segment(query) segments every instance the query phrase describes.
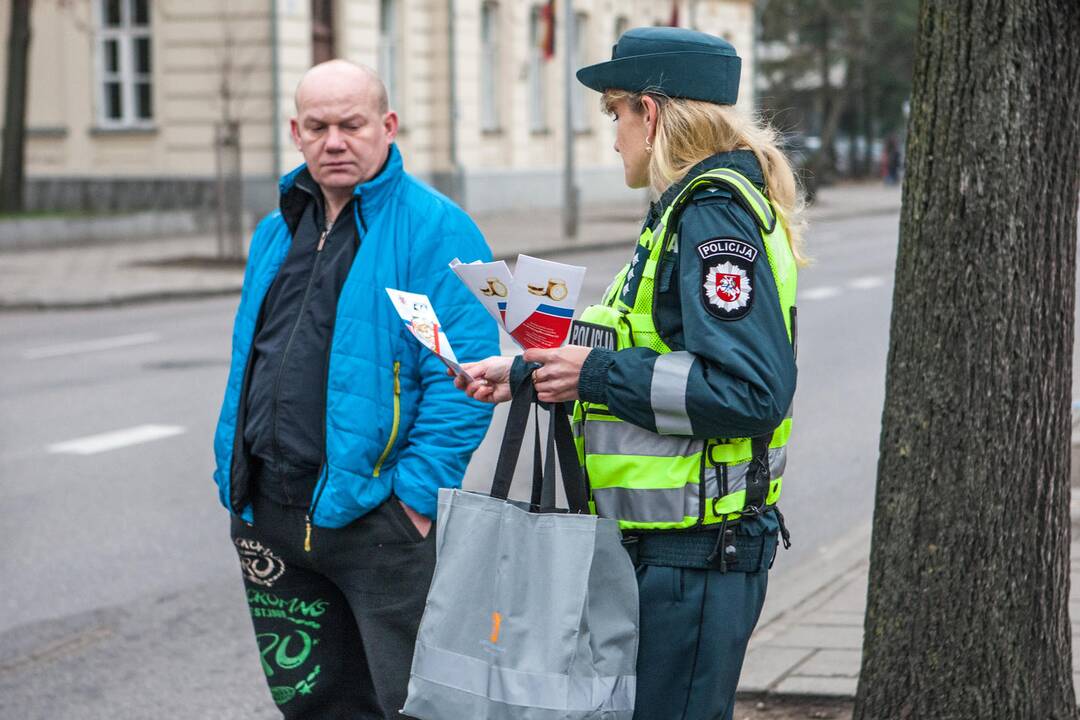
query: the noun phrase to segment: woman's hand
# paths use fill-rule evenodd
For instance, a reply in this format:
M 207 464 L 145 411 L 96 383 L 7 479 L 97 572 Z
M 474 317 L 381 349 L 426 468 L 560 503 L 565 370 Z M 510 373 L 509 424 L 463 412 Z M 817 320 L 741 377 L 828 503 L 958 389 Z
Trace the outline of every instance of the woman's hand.
M 539 400 L 545 402 L 561 402 L 579 399 L 578 386 L 581 369 L 592 348 L 581 346 L 569 345 L 564 347 L 551 349 L 530 349 L 525 352 L 524 359 L 528 362 L 538 362 L 544 366 L 533 372 L 533 382 Z
M 492 356 L 479 362 L 461 364 L 463 369 L 473 378 L 473 382 L 467 384 L 462 376 L 455 376 L 454 381 L 456 387 L 465 392 L 468 396 L 480 401 L 495 404 L 510 400 L 509 374 L 514 357 Z M 448 370 L 448 374 L 454 375 L 452 370 Z

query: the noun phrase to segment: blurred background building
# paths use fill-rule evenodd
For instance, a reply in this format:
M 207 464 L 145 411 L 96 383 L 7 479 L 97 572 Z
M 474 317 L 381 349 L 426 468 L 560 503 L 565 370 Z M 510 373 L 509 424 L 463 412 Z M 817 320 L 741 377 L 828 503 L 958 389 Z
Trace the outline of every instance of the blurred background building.
M 301 162 L 287 132 L 295 86 L 308 66 L 338 56 L 376 67 L 402 120 L 399 142 L 408 169 L 454 196 L 471 212 L 560 205 L 565 123 L 565 52 L 570 52 L 575 67 L 607 59 L 618 34 L 633 26 L 678 24 L 719 35 L 734 43 L 744 58 L 741 103 L 754 108 L 755 4 L 752 0 L 573 0 L 573 24 L 567 28 L 561 4 L 523 0 L 51 0 L 32 4 L 26 143 L 26 209 L 101 212 L 147 209 L 214 209 L 220 192 L 240 189 L 246 210 L 260 214 L 276 205 L 276 177 Z M 611 121 L 599 112 L 598 97 L 575 82 L 570 97 L 578 184 L 583 203 L 606 203 L 641 197 L 625 189 Z M 0 33 L 7 37 L 8 12 L 0 13 Z

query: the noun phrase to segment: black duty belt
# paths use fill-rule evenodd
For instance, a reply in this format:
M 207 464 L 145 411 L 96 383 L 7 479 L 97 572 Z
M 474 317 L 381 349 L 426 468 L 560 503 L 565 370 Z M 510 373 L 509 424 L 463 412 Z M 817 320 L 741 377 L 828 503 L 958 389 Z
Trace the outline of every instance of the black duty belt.
M 728 572 L 752 573 L 768 569 L 771 565 L 776 551 L 779 536 L 775 533 L 765 533 L 755 536 L 739 532 L 733 522 L 722 529 L 677 533 L 647 533 L 625 536 L 624 545 L 635 565 L 650 565 L 698 569 L 722 570 Z M 720 557 L 715 551 L 720 548 Z

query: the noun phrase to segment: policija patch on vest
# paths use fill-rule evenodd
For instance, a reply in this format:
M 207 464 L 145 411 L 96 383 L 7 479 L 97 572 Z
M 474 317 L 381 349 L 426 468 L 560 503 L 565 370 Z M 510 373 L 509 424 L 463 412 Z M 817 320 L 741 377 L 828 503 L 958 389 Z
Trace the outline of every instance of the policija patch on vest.
M 714 238 L 699 245 L 697 249 L 701 262 L 702 282 L 702 299 L 705 309 L 712 315 L 723 320 L 738 320 L 750 312 L 753 299 L 753 269 L 759 251 L 751 245 L 740 240 L 725 238 Z
M 571 328 L 569 344 L 610 350 L 614 352 L 617 348 L 617 336 L 613 328 L 586 322 L 575 320 Z

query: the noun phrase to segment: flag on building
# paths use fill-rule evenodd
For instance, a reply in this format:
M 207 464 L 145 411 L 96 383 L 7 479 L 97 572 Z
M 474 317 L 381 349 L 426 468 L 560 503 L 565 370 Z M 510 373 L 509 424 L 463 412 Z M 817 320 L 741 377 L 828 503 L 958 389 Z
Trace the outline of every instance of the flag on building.
M 674 27 L 679 27 L 679 0 L 672 0 L 672 9 L 670 19 L 668 25 Z
M 553 59 L 555 52 L 555 0 L 549 0 L 542 7 L 540 11 L 540 20 L 539 47 L 545 60 Z

